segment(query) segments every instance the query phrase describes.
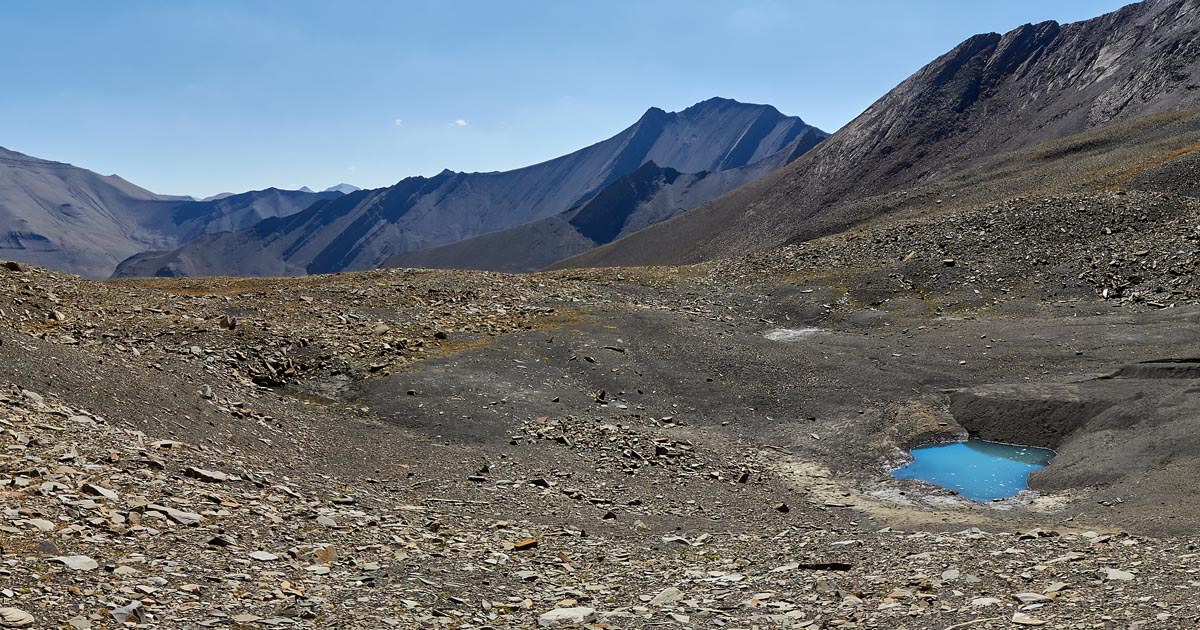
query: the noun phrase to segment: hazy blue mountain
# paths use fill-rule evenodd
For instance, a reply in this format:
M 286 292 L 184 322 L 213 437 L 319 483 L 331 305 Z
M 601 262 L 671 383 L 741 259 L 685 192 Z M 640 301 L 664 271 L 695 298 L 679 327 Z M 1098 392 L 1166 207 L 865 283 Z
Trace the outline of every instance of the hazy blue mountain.
M 347 183 L 340 183 L 324 190 L 323 192 L 339 192 L 343 194 L 347 194 L 361 190 L 361 188 Z
M 826 137 L 825 133 L 771 107 L 713 98 L 673 114 L 653 107 L 633 125 L 609 139 L 547 162 L 507 172 L 458 173 L 447 170 L 433 177 L 410 177 L 389 188 L 358 192 L 318 204 L 290 217 L 268 220 L 245 230 L 198 239 L 178 250 L 141 256 L 122 265 L 117 275 L 296 275 L 373 268 L 395 254 L 442 245 L 551 217 L 590 200 L 615 181 L 649 162 L 681 173 L 722 172 L 754 164 L 784 151 L 788 155 L 809 149 Z
M 542 269 L 562 259 L 582 253 L 665 220 L 778 169 L 802 154 L 801 145 L 797 145 L 795 152 L 782 151 L 750 165 L 723 171 L 686 174 L 648 162 L 635 171 L 613 182 L 587 202 L 560 214 L 512 228 L 482 235 L 443 246 L 401 253 L 388 258 L 382 267 L 405 267 L 478 269 L 508 272 L 527 272 Z
M 77 273 L 91 277 L 103 277 L 123 259 L 145 249 L 170 245 L 174 240 L 144 228 L 138 219 L 139 212 L 131 210 L 156 203 L 173 203 L 116 176 L 105 176 L 68 164 L 41 159 L 0 148 L 0 258 L 21 261 Z
M 331 199 L 342 196 L 341 192 L 325 192 L 317 193 L 303 190 L 285 190 L 269 188 L 264 190 L 228 195 L 215 200 L 184 202 L 168 205 L 156 206 L 159 211 L 144 219 L 148 225 L 175 238 L 181 243 L 185 243 L 203 234 L 243 229 L 267 218 L 288 216 L 305 209 L 318 200 Z
M 68 164 L 36 158 L 0 147 L 0 259 L 14 260 L 66 271 L 93 278 L 105 278 L 112 274 L 119 262 L 142 251 L 176 247 L 201 234 L 245 228 L 265 218 L 283 216 L 303 209 L 315 201 L 340 196 L 340 193 L 306 193 L 269 189 L 208 201 L 194 201 L 189 197 L 159 196 L 114 175 L 104 176 Z

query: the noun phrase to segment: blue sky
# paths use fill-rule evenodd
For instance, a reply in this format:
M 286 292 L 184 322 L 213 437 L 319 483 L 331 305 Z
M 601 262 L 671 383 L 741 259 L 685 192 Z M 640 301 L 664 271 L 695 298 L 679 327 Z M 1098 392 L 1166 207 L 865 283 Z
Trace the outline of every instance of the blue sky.
M 968 36 L 1049 19 L 1075 22 L 1113 10 L 1126 3 L 1106 0 L 822 0 L 550 0 L 494 1 L 124 0 L 119 2 L 14 0 L 0 3 L 0 37 L 6 44 L 0 96 L 0 146 L 122 177 L 159 193 L 199 195 L 266 188 L 326 187 L 343 181 L 366 187 L 386 186 L 410 175 L 429 175 L 446 168 L 465 171 L 504 170 L 542 161 L 602 140 L 632 123 L 651 105 L 675 111 L 712 96 L 769 104 L 831 132 L 846 123 L 891 87 Z

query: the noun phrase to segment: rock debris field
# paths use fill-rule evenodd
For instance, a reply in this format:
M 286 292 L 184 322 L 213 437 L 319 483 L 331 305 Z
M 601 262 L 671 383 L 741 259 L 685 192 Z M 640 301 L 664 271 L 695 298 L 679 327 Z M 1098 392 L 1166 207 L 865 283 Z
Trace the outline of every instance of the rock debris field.
M 842 401 L 856 411 L 839 417 L 812 400 L 815 418 L 799 430 L 777 423 L 753 396 L 755 384 L 739 381 L 714 359 L 731 343 L 763 344 L 753 353 L 830 352 L 864 309 L 821 285 L 811 294 L 791 280 L 772 287 L 813 301 L 785 322 L 755 276 L 713 285 L 712 269 L 593 271 L 530 276 L 397 270 L 293 279 L 94 282 L 13 264 L 0 272 L 0 496 L 0 627 L 27 628 L 813 628 L 1184 628 L 1199 624 L 1200 550 L 1187 536 L 1111 526 L 1104 518 L 955 505 L 940 508 L 896 503 L 903 519 L 860 506 L 859 482 L 895 451 L 891 445 L 848 460 L 839 454 L 838 430 L 870 442 L 844 422 L 879 422 L 888 401 Z M 838 461 L 865 461 L 833 495 L 777 464 L 784 454 L 835 469 Z M 663 377 L 655 361 L 687 364 L 688 384 Z M 780 328 L 824 332 L 786 343 L 763 337 Z M 884 334 L 873 322 L 854 334 Z M 983 373 L 978 379 L 994 380 L 1017 373 Z M 692 346 L 671 335 L 696 334 Z

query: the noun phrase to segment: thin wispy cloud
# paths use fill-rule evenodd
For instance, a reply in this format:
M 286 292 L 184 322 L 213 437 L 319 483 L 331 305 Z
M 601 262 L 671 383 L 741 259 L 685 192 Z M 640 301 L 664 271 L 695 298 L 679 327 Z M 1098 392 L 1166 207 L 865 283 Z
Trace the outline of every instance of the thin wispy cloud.
M 461 127 L 465 127 L 469 124 L 466 120 L 462 119 L 458 119 L 451 123 L 455 126 Z
M 401 127 L 403 126 L 403 119 L 398 119 L 398 118 L 394 120 L 394 126 Z

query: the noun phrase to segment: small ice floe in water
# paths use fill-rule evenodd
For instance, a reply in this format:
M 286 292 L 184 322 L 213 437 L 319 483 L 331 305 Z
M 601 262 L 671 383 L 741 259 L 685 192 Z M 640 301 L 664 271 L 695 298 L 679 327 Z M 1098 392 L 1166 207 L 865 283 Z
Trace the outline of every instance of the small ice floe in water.
M 808 337 L 818 333 L 825 332 L 819 328 L 810 328 L 790 329 L 780 328 L 768 331 L 765 335 L 766 339 L 774 341 L 792 341 Z
M 1046 466 L 1055 455 L 1054 450 L 971 439 L 969 441 L 916 448 L 911 451 L 914 461 L 892 472 L 894 477 L 905 479 L 920 479 L 941 487 L 957 491 L 962 496 L 977 502 L 986 502 L 1012 497 L 1028 487 L 1028 474 Z

